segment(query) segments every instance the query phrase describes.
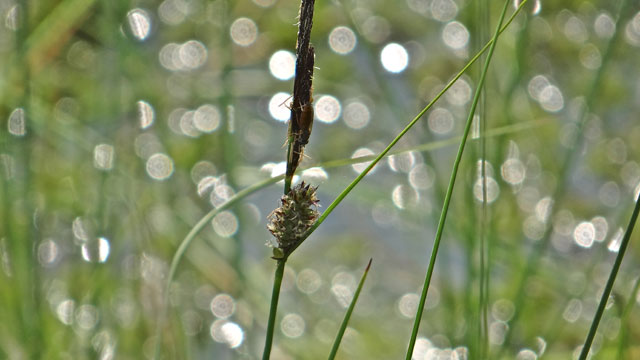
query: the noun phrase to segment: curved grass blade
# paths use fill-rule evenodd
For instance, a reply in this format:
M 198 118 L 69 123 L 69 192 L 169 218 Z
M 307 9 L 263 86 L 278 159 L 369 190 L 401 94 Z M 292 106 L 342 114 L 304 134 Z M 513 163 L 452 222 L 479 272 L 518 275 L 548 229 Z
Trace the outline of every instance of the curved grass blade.
M 617 275 L 629 243 L 632 232 L 640 211 L 640 192 L 639 192 L 632 215 L 622 240 L 621 245 L 612 268 L 600 300 L 597 311 L 591 324 L 589 332 L 586 338 L 579 357 L 580 360 L 586 360 L 598 327 L 614 285 Z
M 164 291 L 162 304 L 163 308 L 158 321 L 156 333 L 156 346 L 153 359 L 158 359 L 161 345 L 161 332 L 166 320 L 168 310 L 169 290 L 179 264 L 189 246 L 199 232 L 219 213 L 231 207 L 247 196 L 267 186 L 275 183 L 283 179 L 284 175 L 266 179 L 242 190 L 226 202 L 220 206 L 211 210 L 196 223 L 185 237 L 175 252 L 171 262 L 170 268 Z
M 354 309 L 364 283 L 368 274 L 372 261 L 371 257 L 363 274 L 347 311 L 337 335 L 336 336 L 331 352 L 328 358 L 329 360 L 333 360 L 335 357 L 339 348 L 342 339 L 347 327 L 349 321 Z
M 453 167 L 438 225 L 432 250 L 428 268 L 423 286 L 420 300 L 411 336 L 406 355 L 406 360 L 411 360 L 416 341 L 421 320 L 437 256 L 452 194 L 459 167 L 476 108 L 480 99 L 480 95 L 497 42 L 502 24 L 504 20 L 509 3 L 510 1 L 506 0 L 497 26 L 491 44 L 474 96 L 467 120 L 463 135 Z M 521 6 L 526 2 L 524 1 Z

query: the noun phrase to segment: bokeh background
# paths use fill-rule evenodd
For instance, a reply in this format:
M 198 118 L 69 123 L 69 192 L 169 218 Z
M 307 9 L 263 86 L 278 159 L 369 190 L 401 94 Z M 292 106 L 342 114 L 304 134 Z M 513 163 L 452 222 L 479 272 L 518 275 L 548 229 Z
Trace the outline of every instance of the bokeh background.
M 262 353 L 274 269 L 265 217 L 279 204 L 283 183 L 259 187 L 208 222 L 189 246 L 172 282 L 166 325 L 157 333 L 170 262 L 181 242 L 198 221 L 244 189 L 284 172 L 287 102 L 292 90 L 298 2 L 290 0 L 167 0 L 163 1 L 1 0 L 0 5 L 0 105 L 4 125 L 0 133 L 1 208 L 0 213 L 0 359 L 150 359 L 159 340 L 163 359 L 256 359 Z M 530 1 L 499 40 L 461 166 L 415 353 L 414 359 L 475 359 L 486 342 L 492 359 L 571 359 L 579 352 L 622 238 L 640 183 L 640 5 L 633 0 L 620 12 L 621 1 Z M 339 353 L 341 359 L 396 359 L 404 356 L 452 164 L 479 75 L 480 63 L 474 65 L 394 148 L 400 152 L 383 160 L 289 259 L 281 292 L 273 359 L 315 359 L 325 357 L 368 259 L 374 263 Z M 315 125 L 299 175 L 318 187 L 322 212 L 365 166 L 350 159 L 379 153 L 492 36 L 503 2 L 460 0 L 317 0 L 311 41 L 316 49 L 314 84 Z M 594 359 L 640 357 L 639 237 L 634 235 L 594 344 Z M 480 286 L 488 291 L 486 304 L 481 301 Z

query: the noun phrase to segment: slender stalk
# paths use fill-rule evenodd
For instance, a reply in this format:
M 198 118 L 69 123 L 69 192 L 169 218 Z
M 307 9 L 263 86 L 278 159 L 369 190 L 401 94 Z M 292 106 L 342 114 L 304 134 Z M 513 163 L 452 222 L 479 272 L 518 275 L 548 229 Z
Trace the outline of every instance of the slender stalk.
M 488 295 L 489 285 L 488 287 L 489 277 L 488 260 L 490 247 L 488 243 L 487 232 L 487 220 L 488 216 L 487 195 L 486 155 L 486 143 L 483 138 L 481 146 L 481 168 L 482 190 L 482 200 L 480 222 L 480 229 L 479 238 L 480 242 L 479 249 L 480 259 L 479 264 L 480 272 L 479 276 L 480 280 L 478 285 L 479 289 L 478 318 L 477 328 L 479 341 L 479 348 L 478 352 L 481 358 L 486 358 L 486 351 L 488 347 Z M 486 131 L 486 117 L 481 115 L 481 132 Z
M 310 44 L 315 0 L 301 0 L 300 6 L 298 30 L 296 46 L 296 62 L 292 104 L 287 135 L 288 144 L 287 153 L 284 192 L 286 196 L 291 190 L 292 179 L 301 160 L 304 147 L 308 142 L 311 131 L 313 119 L 313 110 L 310 117 L 302 115 L 310 113 L 303 111 L 303 105 L 311 104 L 312 82 L 313 78 L 315 50 Z M 287 252 L 284 257 L 277 260 L 273 289 L 263 356 L 264 360 L 270 358 L 278 301 L 283 274 L 286 261 L 291 252 Z
M 437 229 L 434 244 L 432 249 L 431 256 L 423 287 L 419 304 L 409 344 L 406 355 L 406 360 L 411 360 L 427 296 L 444 227 L 459 167 L 473 119 L 480 97 L 480 95 L 497 42 L 502 24 L 504 20 L 509 3 L 510 2 L 506 0 L 488 52 L 487 56 L 473 100 L 456 158 L 454 162 L 452 171 Z
M 348 324 L 365 281 L 372 263 L 372 259 L 370 259 L 366 268 L 363 274 L 347 311 L 344 318 L 335 340 L 330 354 L 328 358 L 330 360 L 334 360 L 338 350 L 342 339 L 345 332 Z
M 487 159 L 486 144 L 486 137 L 487 113 L 486 109 L 487 97 L 483 86 L 478 111 L 478 124 L 480 135 L 480 157 L 481 163 L 480 176 L 482 183 L 482 195 L 480 211 L 480 218 L 476 220 L 479 228 L 479 247 L 479 270 L 477 314 L 474 318 L 476 331 L 473 337 L 473 347 L 469 348 L 472 357 L 486 358 L 486 349 L 488 349 L 488 284 L 489 280 L 488 257 L 489 248 L 487 238 L 487 188 L 486 163 Z M 475 50 L 483 39 L 489 37 L 490 31 L 489 1 L 474 1 L 474 7 L 476 18 L 476 34 L 474 44 Z M 469 248 L 471 263 L 473 264 L 474 247 L 472 244 Z M 469 289 L 476 280 L 470 277 Z M 475 243 L 472 235 L 471 244 Z M 473 268 L 472 264 L 469 268 Z
M 622 240 L 620 248 L 618 252 L 600 300 L 598 307 L 579 357 L 580 360 L 586 360 L 590 350 L 595 335 L 609 298 L 628 245 L 629 243 L 632 232 L 640 211 L 640 193 L 639 193 L 632 215 Z
M 277 262 L 277 267 L 276 267 L 271 300 L 270 307 L 265 343 L 262 360 L 268 360 L 270 357 L 273 339 L 273 334 L 275 326 L 276 315 L 281 285 L 282 281 L 286 262 L 286 258 L 284 259 L 279 259 Z

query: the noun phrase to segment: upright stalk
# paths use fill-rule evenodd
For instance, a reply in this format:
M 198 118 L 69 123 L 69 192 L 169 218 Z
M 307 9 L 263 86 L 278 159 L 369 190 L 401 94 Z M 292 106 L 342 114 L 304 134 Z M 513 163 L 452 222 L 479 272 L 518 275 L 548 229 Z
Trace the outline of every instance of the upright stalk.
M 493 38 L 480 78 L 469 113 L 461 142 L 455 159 L 440 218 L 437 229 L 434 243 L 427 272 L 425 278 L 410 340 L 406 355 L 406 360 L 411 360 L 417 337 L 432 276 L 440 244 L 453 190 L 459 167 L 473 119 L 480 97 L 480 95 L 497 42 L 509 3 L 507 0 L 504 5 Z
M 367 276 L 372 263 L 372 259 L 370 259 L 367 265 L 352 299 L 336 337 L 329 356 L 328 359 L 331 360 L 335 359 L 341 342 L 358 299 Z
M 270 357 L 273 339 L 273 335 L 275 327 L 276 315 L 280 291 L 281 286 L 286 262 L 286 258 L 277 261 L 277 266 L 276 268 L 273 286 L 272 295 L 270 306 L 270 311 L 268 320 L 267 331 L 265 341 L 265 343 L 262 360 L 268 360 Z
M 589 331 L 579 357 L 580 360 L 586 360 L 588 355 L 599 324 L 604 312 L 607 303 L 610 296 L 620 267 L 630 240 L 631 235 L 639 213 L 640 213 L 640 192 L 639 192 L 633 212 L 625 233 L 623 238 L 612 269 L 609 276 L 603 292 L 596 312 Z
M 280 244 L 273 250 L 277 261 L 263 355 L 263 360 L 269 359 L 271 351 L 275 326 L 277 309 L 281 285 L 287 258 L 296 247 L 290 245 L 301 239 L 306 226 L 300 227 L 302 217 L 308 220 L 308 226 L 317 219 L 317 212 L 308 208 L 318 203 L 315 194 L 316 188 L 304 187 L 304 182 L 296 190 L 292 190 L 292 180 L 296 170 L 302 158 L 304 148 L 308 142 L 312 127 L 314 114 L 311 104 L 312 100 L 312 86 L 315 52 L 310 42 L 315 0 L 301 0 L 296 48 L 296 64 L 292 103 L 290 107 L 291 112 L 287 136 L 287 154 L 283 204 L 270 215 L 270 221 L 269 229 Z M 302 229 L 298 234 L 291 229 Z M 285 198 L 288 203 L 285 207 Z M 308 200 L 303 205 L 303 200 Z

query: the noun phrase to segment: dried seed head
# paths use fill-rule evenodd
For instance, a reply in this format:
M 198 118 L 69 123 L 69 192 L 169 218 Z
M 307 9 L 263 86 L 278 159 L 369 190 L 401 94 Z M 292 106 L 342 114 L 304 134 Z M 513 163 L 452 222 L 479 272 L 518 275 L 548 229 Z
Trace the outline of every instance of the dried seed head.
M 288 194 L 284 195 L 281 199 L 281 206 L 275 209 L 268 217 L 269 222 L 267 226 L 268 230 L 274 235 L 276 242 L 273 246 L 276 257 L 288 256 L 300 243 L 305 232 L 310 228 L 320 215 L 317 209 L 319 201 L 316 196 L 317 187 L 313 187 L 302 182 L 300 184 L 292 188 Z

